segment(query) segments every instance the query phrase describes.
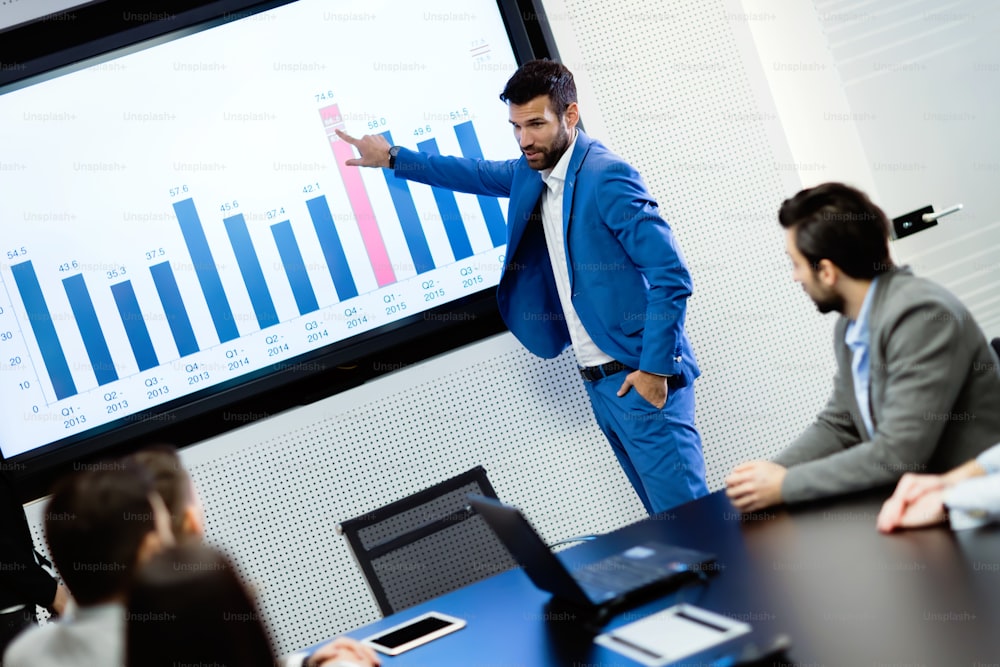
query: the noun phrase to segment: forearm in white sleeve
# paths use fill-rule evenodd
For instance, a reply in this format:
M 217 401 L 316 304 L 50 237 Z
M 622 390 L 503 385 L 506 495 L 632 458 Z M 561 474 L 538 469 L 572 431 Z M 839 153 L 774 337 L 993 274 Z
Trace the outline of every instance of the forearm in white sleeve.
M 976 458 L 977 463 L 986 471 L 987 475 L 991 475 L 1000 473 L 1000 444 L 997 444 L 983 452 Z
M 955 530 L 963 530 L 980 527 L 996 521 L 1000 521 L 1000 472 L 962 481 L 947 490 L 943 497 L 944 503 L 948 509 L 951 526 Z

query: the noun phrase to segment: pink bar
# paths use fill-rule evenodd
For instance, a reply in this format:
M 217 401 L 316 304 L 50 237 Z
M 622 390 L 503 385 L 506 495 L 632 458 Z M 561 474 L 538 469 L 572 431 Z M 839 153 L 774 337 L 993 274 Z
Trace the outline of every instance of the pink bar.
M 339 127 L 343 129 L 344 126 L 341 114 L 340 114 L 338 105 L 332 105 L 321 109 L 320 108 L 320 113 L 324 126 L 328 133 L 332 135 L 334 127 Z
M 358 167 L 346 166 L 345 161 L 355 157 L 353 147 L 341 140 L 334 132 L 335 128 L 343 129 L 344 125 L 337 104 L 319 110 L 340 174 L 345 186 L 350 204 L 360 230 L 363 241 L 373 268 L 377 284 L 381 287 L 396 282 L 394 271 L 391 263 Z

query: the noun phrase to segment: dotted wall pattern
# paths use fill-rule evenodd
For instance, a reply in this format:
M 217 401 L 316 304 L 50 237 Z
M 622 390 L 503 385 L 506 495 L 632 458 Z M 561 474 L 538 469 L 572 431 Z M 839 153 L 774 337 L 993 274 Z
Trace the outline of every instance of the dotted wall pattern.
M 484 465 L 500 499 L 519 505 L 547 542 L 610 530 L 643 517 L 643 510 L 595 423 L 571 353 L 550 361 L 532 357 L 507 333 L 390 374 L 334 397 L 254 423 L 185 449 L 181 454 L 200 491 L 206 509 L 208 541 L 230 552 L 257 593 L 277 649 L 286 653 L 379 618 L 379 612 L 336 524 L 432 485 L 476 465 Z M 733 0 L 628 1 L 568 0 L 563 18 L 552 26 L 555 37 L 575 40 L 585 61 L 567 64 L 597 90 L 598 107 L 583 109 L 583 118 L 600 118 L 609 135 L 597 137 L 640 169 L 686 255 L 695 282 L 686 324 L 704 374 L 695 385 L 710 488 L 717 489 L 735 463 L 776 453 L 811 420 L 828 395 L 833 368 L 830 340 L 831 318 L 820 318 L 792 281 L 774 211 L 791 192 L 780 146 L 768 141 L 767 85 L 741 54 L 753 49 L 746 26 L 731 18 L 740 5 Z M 31 519 L 40 524 L 41 504 L 34 505 Z
M 609 134 L 598 138 L 638 168 L 680 244 L 695 285 L 688 306 L 686 328 L 704 375 L 697 381 L 697 421 L 703 437 L 709 489 L 719 489 L 733 466 L 745 460 L 767 457 L 780 450 L 810 422 L 829 396 L 834 369 L 831 341 L 833 317 L 821 318 L 793 280 L 777 215 L 779 204 L 800 187 L 795 166 L 777 125 L 777 116 L 740 2 L 724 0 L 632 0 L 615 4 L 594 0 L 569 0 L 549 14 L 563 18 L 552 29 L 571 32 L 583 61 L 566 63 L 581 82 L 593 89 L 599 109 L 581 108 L 583 122 L 596 113 Z
M 532 357 L 506 334 L 391 374 L 351 391 L 231 432 L 181 452 L 205 503 L 209 541 L 231 552 L 258 592 L 264 616 L 272 625 L 276 645 L 285 653 L 381 617 L 345 540 L 334 531 L 337 524 L 432 485 L 479 464 L 484 466 L 500 498 L 522 507 L 548 542 L 579 534 L 606 532 L 643 516 L 642 508 L 595 423 L 571 354 L 547 361 Z
M 44 525 L 43 521 L 45 506 L 47 499 L 40 499 L 25 505 L 24 509 L 34 544 L 36 550 L 51 561 L 44 535 Z M 37 616 L 40 622 L 47 622 L 50 616 L 49 611 L 41 607 L 36 607 Z

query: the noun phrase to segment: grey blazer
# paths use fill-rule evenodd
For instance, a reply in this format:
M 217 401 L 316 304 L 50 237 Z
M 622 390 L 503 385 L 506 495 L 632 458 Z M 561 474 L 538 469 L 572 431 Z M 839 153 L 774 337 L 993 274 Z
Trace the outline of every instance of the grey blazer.
M 785 502 L 796 502 L 866 489 L 896 481 L 905 472 L 941 472 L 968 461 L 1000 440 L 1000 376 L 994 356 L 980 328 L 962 303 L 942 286 L 918 277 L 904 267 L 882 275 L 876 284 L 869 320 L 871 334 L 869 399 L 874 433 L 869 433 L 858 411 L 851 369 L 851 353 L 844 340 L 848 319 L 842 316 L 835 325 L 834 346 L 837 364 L 833 395 L 814 423 L 773 460 L 789 469 L 781 488 Z

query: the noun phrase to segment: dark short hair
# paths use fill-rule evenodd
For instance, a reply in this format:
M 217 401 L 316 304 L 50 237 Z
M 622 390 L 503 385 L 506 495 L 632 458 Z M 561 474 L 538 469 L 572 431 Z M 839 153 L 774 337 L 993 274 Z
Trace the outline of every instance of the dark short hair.
M 86 606 L 103 602 L 128 589 L 137 561 L 139 549 L 145 537 L 156 529 L 154 510 L 150 502 L 153 486 L 148 477 L 124 470 L 120 464 L 109 464 L 109 468 L 96 468 L 75 474 L 58 482 L 46 509 L 45 520 L 45 534 L 53 560 L 73 596 L 79 604 Z
M 871 279 L 894 268 L 889 252 L 890 223 L 885 213 L 862 191 L 841 183 L 831 182 L 803 190 L 782 203 L 778 216 L 781 227 L 794 230 L 796 247 L 815 269 L 821 259 L 828 259 L 850 277 L 857 279 Z
M 258 610 L 237 576 L 232 563 L 224 554 L 197 543 L 166 549 L 152 557 L 138 573 L 129 599 L 126 634 L 126 666 L 131 667 L 172 667 L 179 664 L 199 664 L 238 665 L 242 667 L 274 667 L 275 657 Z
M 169 445 L 163 444 L 151 446 L 127 456 L 123 461 L 128 469 L 139 468 L 145 470 L 152 480 L 156 491 L 163 500 L 171 516 L 171 526 L 175 537 L 180 537 L 185 511 L 193 501 L 193 487 L 189 474 L 183 466 L 175 448 Z
M 542 59 L 525 62 L 512 76 L 499 96 L 502 101 L 519 105 L 525 104 L 539 96 L 544 95 L 548 96 L 551 108 L 561 118 L 569 105 L 577 101 L 577 92 L 573 76 L 569 69 L 557 62 Z

